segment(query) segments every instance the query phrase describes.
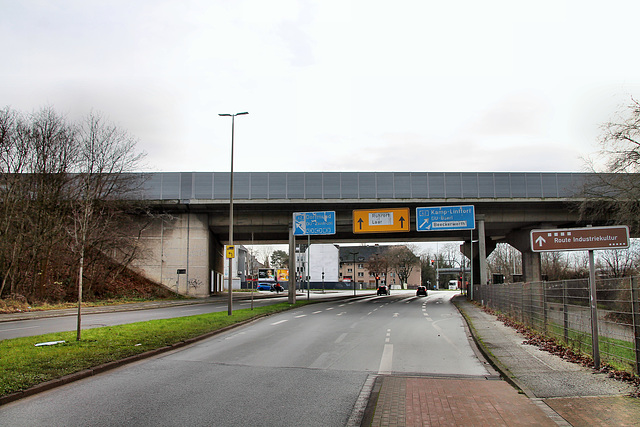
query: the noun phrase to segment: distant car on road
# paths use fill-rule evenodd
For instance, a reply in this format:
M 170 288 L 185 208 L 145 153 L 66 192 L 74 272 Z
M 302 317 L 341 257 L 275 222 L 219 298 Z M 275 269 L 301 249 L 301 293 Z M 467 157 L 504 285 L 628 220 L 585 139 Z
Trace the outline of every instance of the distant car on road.
M 427 296 L 427 290 L 425 286 L 418 286 L 416 293 L 416 296 Z
M 387 287 L 388 286 L 382 285 L 377 288 L 377 295 L 388 295 L 389 293 L 389 291 Z
M 269 291 L 273 290 L 272 288 L 272 284 L 268 283 L 259 283 L 256 289 L 259 291 Z

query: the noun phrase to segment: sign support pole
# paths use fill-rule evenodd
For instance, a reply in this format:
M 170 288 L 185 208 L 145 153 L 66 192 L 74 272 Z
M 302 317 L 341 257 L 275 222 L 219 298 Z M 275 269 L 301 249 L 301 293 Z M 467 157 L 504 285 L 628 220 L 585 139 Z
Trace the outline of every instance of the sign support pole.
M 307 279 L 307 300 L 311 299 L 310 298 L 310 236 L 308 233 L 307 238 L 308 236 L 307 253 L 307 258 L 306 273 Z
M 590 297 L 591 319 L 592 346 L 592 350 L 595 369 L 600 369 L 600 360 L 599 345 L 598 326 L 597 303 L 596 291 L 595 272 L 594 251 L 589 249 L 589 275 Z
M 289 279 L 288 300 L 289 304 L 295 304 L 296 300 L 296 278 L 297 274 L 296 269 L 296 264 L 295 260 L 296 256 L 295 249 L 295 244 L 294 225 L 292 224 L 289 231 Z
M 473 251 L 473 229 L 471 229 L 470 232 L 470 258 L 469 256 L 470 264 L 470 300 L 474 301 L 474 265 L 473 258 L 474 260 Z

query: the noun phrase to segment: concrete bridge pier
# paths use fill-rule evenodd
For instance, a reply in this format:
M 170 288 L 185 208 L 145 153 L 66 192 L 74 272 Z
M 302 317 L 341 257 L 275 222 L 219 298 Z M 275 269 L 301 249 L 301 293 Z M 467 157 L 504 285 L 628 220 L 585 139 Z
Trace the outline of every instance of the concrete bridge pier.
M 465 241 L 461 246 L 461 252 L 471 261 L 473 276 L 473 284 L 486 284 L 488 279 L 488 273 L 487 258 L 496 247 L 496 243 L 491 239 L 486 239 L 485 228 L 485 220 L 483 215 L 476 215 L 476 229 L 471 233 L 470 240 L 474 234 L 478 235 L 478 240 L 474 239 L 473 246 L 470 241 Z M 474 249 L 472 253 L 471 247 Z
M 203 297 L 222 290 L 222 284 L 224 253 L 224 247 L 216 236 L 209 230 L 209 215 L 205 213 L 186 213 L 173 214 L 170 218 L 157 218 L 144 230 L 140 239 L 142 255 L 133 266 L 138 272 L 149 279 L 162 284 L 168 288 L 181 294 L 199 297 Z
M 523 282 L 537 282 L 542 280 L 541 269 L 541 257 L 539 252 L 533 252 L 531 248 L 530 237 L 530 233 L 531 229 L 527 229 L 523 230 L 515 231 L 507 235 L 506 241 L 517 250 L 521 252 L 522 260 Z

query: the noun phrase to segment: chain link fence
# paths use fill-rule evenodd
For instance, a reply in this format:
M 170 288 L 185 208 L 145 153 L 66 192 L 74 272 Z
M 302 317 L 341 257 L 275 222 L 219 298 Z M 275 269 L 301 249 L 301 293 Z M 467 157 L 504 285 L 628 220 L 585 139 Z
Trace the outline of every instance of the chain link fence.
M 553 282 L 539 282 L 506 284 L 474 285 L 473 299 L 481 304 L 506 315 L 539 333 L 582 353 L 593 355 L 592 324 L 589 285 L 589 279 L 579 279 Z M 640 314 L 639 291 L 640 277 L 621 278 L 596 280 L 597 329 L 598 347 L 602 360 L 615 368 L 640 375 Z

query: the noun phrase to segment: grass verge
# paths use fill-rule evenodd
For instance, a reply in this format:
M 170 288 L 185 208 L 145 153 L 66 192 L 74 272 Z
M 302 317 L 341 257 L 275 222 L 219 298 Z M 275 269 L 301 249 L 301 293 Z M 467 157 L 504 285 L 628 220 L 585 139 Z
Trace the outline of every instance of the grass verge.
M 76 341 L 76 331 L 48 334 L 0 341 L 0 396 L 8 395 L 63 376 L 174 344 L 206 334 L 243 321 L 305 305 L 307 301 L 299 301 L 294 305 L 283 303 L 251 309 L 235 310 L 230 317 L 225 311 L 181 318 L 156 320 L 123 325 L 82 330 L 82 341 Z M 34 344 L 53 341 L 66 341 L 62 344 L 36 347 Z

